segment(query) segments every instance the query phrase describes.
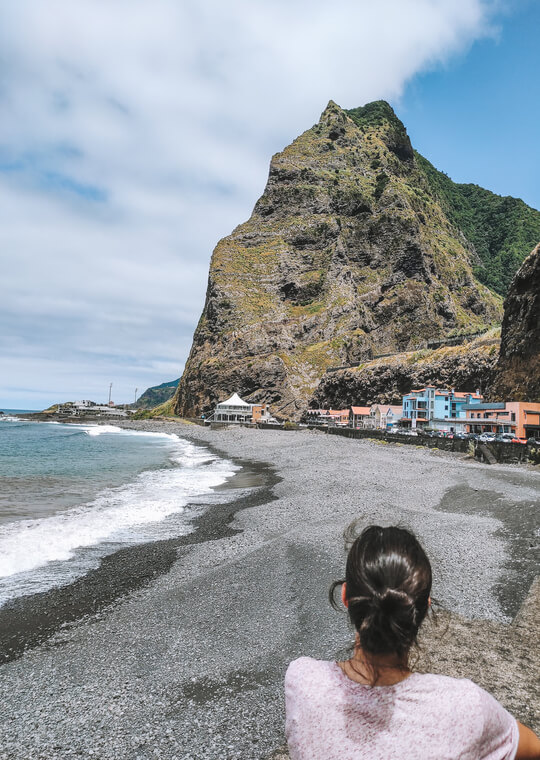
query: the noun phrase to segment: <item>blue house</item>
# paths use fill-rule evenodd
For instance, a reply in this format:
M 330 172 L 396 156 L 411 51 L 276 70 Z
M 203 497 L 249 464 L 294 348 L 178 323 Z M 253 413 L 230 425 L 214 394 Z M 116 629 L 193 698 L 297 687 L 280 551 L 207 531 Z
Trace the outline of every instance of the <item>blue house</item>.
M 403 397 L 403 410 L 402 425 L 413 428 L 428 428 L 441 430 L 449 432 L 465 431 L 466 413 L 465 406 L 482 402 L 483 398 L 479 392 L 472 393 L 466 392 L 457 392 L 453 389 L 441 389 L 434 386 L 427 386 L 422 389 L 412 391 Z

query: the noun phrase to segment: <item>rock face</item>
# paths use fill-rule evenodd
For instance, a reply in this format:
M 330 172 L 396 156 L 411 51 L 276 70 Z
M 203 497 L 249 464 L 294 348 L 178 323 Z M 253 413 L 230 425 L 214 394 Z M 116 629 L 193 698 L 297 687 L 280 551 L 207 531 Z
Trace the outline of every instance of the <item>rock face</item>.
M 525 260 L 512 281 L 508 296 L 504 303 L 504 317 L 502 326 L 500 354 L 495 373 L 495 378 L 490 396 L 494 400 L 520 400 L 540 403 L 540 243 Z
M 460 346 L 402 353 L 392 357 L 375 360 L 354 368 L 327 372 L 323 377 L 310 403 L 312 408 L 345 408 L 353 404 L 361 405 L 375 403 L 401 404 L 403 395 L 414 389 L 432 385 L 469 391 L 479 390 L 485 394 L 491 381 L 499 350 L 499 339 L 488 334 L 485 338 L 479 339 Z
M 449 217 L 424 167 L 429 163 L 414 153 L 405 129 L 388 104 L 380 101 L 347 112 L 331 101 L 318 122 L 272 159 L 267 186 L 250 219 L 217 244 L 212 257 L 205 305 L 174 401 L 176 413 L 189 417 L 211 409 L 217 401 L 236 391 L 249 400 L 269 402 L 277 416 L 299 417 L 327 368 L 370 359 L 373 355 L 424 348 L 428 342 L 461 333 L 475 333 L 501 321 L 501 298 L 478 281 L 472 269 L 480 263 L 473 246 Z

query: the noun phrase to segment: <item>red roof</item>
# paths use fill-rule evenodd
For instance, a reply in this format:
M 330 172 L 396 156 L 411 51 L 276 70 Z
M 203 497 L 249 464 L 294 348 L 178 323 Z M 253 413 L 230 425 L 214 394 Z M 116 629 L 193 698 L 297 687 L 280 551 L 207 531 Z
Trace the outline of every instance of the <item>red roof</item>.
M 370 413 L 370 407 L 364 406 L 363 407 L 357 406 L 351 406 L 352 413 L 355 415 L 369 415 Z

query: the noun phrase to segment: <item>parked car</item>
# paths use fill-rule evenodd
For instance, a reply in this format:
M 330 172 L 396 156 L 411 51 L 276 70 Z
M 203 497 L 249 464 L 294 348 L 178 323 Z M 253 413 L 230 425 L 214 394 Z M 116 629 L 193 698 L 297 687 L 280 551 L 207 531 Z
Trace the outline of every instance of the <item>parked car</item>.
M 482 433 L 479 437 L 479 441 L 484 443 L 487 442 L 491 442 L 495 441 L 495 435 L 492 433 L 484 432 L 486 433 Z
M 467 433 L 466 435 L 468 440 L 474 441 L 478 441 L 480 436 L 476 433 Z
M 536 437 L 532 436 L 534 437 L 529 437 L 527 440 L 527 444 L 530 446 L 540 446 L 540 437 Z
M 495 441 L 498 442 L 507 443 L 511 443 L 513 440 L 515 436 L 511 433 L 504 433 L 500 434 L 495 435 Z
M 460 440 L 467 440 L 468 438 L 468 433 L 458 432 L 454 434 L 454 438 Z
M 515 436 L 514 438 L 513 436 L 512 443 L 524 444 L 523 445 L 527 444 L 527 439 Z

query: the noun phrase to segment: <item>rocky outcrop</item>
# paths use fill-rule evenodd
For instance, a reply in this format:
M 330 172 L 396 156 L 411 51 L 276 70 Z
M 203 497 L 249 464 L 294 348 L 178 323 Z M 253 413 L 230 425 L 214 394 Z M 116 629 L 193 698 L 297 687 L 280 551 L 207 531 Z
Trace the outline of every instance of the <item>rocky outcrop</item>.
M 490 395 L 493 400 L 518 400 L 534 402 L 540 402 L 540 243 L 525 260 L 512 281 L 508 295 L 504 303 L 504 316 L 502 325 L 500 354 Z
M 331 101 L 318 122 L 272 159 L 267 186 L 250 219 L 218 243 L 212 257 L 205 305 L 175 399 L 175 412 L 189 417 L 212 408 L 216 402 L 236 391 L 249 400 L 270 402 L 277 416 L 299 417 L 328 367 L 372 359 L 375 354 L 426 348 L 428 342 L 465 332 L 477 332 L 501 321 L 502 299 L 479 282 L 473 272 L 480 263 L 473 246 L 447 214 L 420 158 L 413 150 L 404 127 L 387 103 L 381 101 L 347 112 Z
M 400 404 L 404 395 L 413 389 L 431 385 L 468 391 L 478 390 L 485 392 L 491 381 L 498 354 L 499 341 L 493 332 L 485 337 L 460 346 L 405 353 L 364 363 L 358 367 L 327 372 L 323 377 L 309 405 L 314 408 L 344 408 L 353 404 L 359 405 L 377 403 Z

